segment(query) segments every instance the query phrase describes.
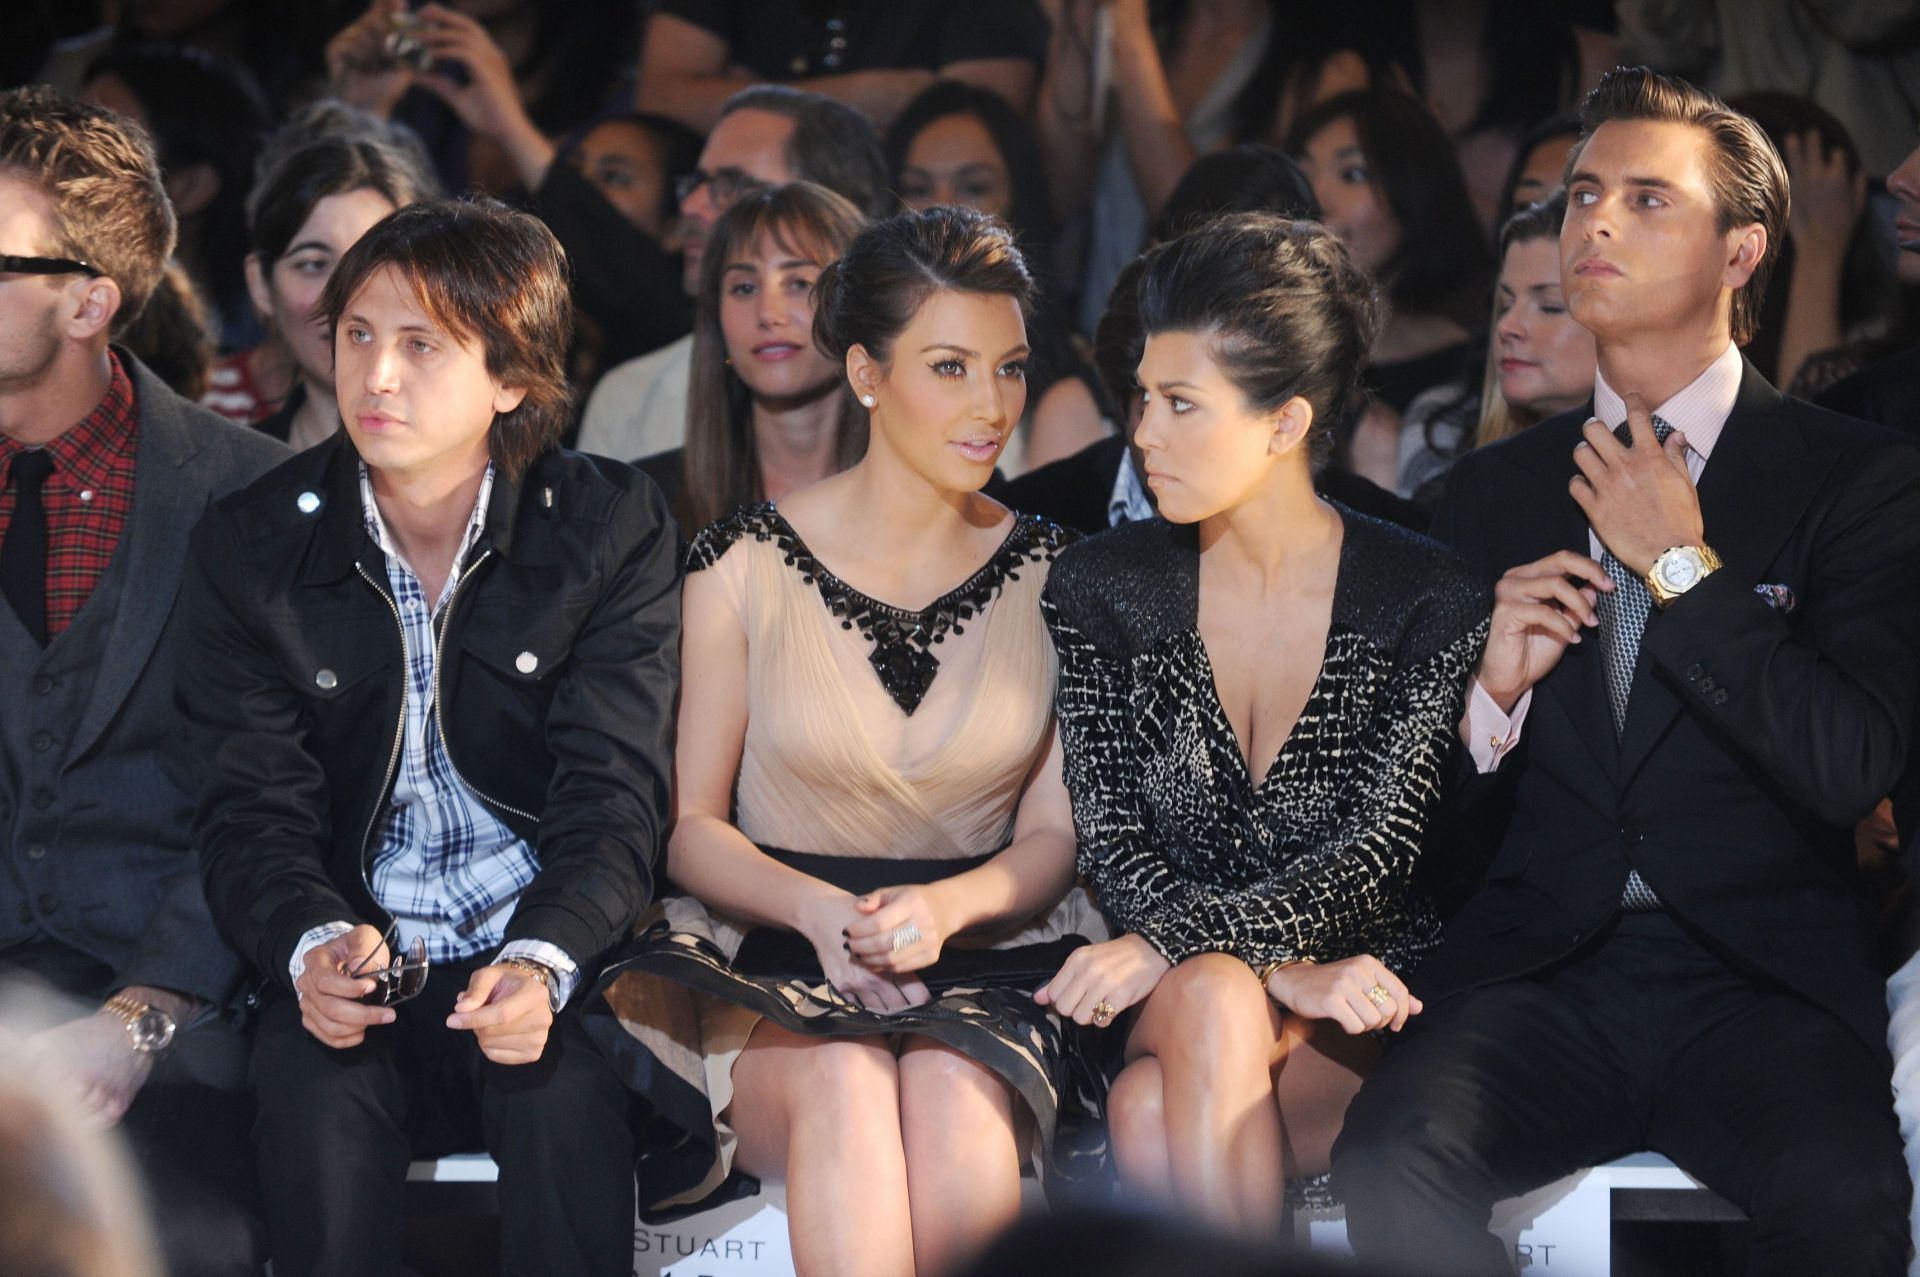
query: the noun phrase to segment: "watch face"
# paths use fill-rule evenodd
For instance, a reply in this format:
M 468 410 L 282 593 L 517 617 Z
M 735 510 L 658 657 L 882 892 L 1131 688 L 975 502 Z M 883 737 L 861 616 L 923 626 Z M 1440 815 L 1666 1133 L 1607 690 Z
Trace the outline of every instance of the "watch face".
M 175 1032 L 174 1020 L 164 1012 L 156 1009 L 150 1009 L 131 1023 L 129 1030 L 135 1049 L 142 1052 L 155 1052 L 163 1050 L 169 1045 Z
M 1677 554 L 1668 558 L 1661 566 L 1660 576 L 1663 584 L 1674 591 L 1683 591 L 1691 587 L 1700 577 L 1700 565 L 1691 554 Z

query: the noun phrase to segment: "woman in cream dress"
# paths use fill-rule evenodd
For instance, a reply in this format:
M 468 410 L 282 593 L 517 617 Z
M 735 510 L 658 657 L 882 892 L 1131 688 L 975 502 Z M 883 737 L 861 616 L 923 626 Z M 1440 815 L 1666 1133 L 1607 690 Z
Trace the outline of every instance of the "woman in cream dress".
M 1062 532 L 978 495 L 1025 402 L 1027 272 L 1003 226 L 974 212 L 941 208 L 870 227 L 818 282 L 814 340 L 839 360 L 870 419 L 869 451 L 855 467 L 773 504 L 747 507 L 703 531 L 689 553 L 674 828 L 665 866 L 675 888 L 601 983 L 594 1022 L 659 1114 L 640 1166 L 642 1204 L 658 1210 L 709 1200 L 735 1172 L 785 1182 L 796 1266 L 803 1273 L 926 1273 L 954 1265 L 1016 1216 L 1022 1163 L 1067 1170 L 1093 1129 L 1095 1087 L 1081 1084 L 1065 1026 L 1032 998 L 1074 946 L 1105 934 L 1085 895 L 1072 887 L 1074 842 L 1050 708 L 1056 661 L 1037 602 Z

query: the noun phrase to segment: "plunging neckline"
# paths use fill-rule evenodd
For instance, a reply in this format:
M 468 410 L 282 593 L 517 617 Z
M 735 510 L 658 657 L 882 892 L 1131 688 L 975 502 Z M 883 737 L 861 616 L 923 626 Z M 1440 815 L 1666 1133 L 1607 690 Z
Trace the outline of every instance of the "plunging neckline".
M 1341 522 L 1341 541 L 1336 557 L 1335 577 L 1327 628 L 1321 643 L 1320 659 L 1307 694 L 1264 772 L 1255 780 L 1251 745 L 1252 725 L 1249 721 L 1249 742 L 1242 744 L 1224 703 L 1211 655 L 1199 625 L 1200 564 L 1196 558 L 1194 572 L 1194 613 L 1190 633 L 1198 651 L 1218 723 L 1224 731 L 1249 793 L 1257 795 L 1264 791 L 1297 739 L 1301 725 L 1320 698 L 1328 667 L 1328 655 L 1340 626 L 1340 610 L 1347 574 L 1351 527 L 1347 511 L 1336 502 L 1327 502 Z

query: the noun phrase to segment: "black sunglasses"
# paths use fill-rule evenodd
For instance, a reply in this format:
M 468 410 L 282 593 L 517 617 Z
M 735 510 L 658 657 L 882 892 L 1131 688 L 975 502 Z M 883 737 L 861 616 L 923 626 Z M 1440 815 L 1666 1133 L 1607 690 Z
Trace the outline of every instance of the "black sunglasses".
M 397 947 L 397 923 L 389 927 L 382 940 L 391 955 L 390 963 L 376 967 L 371 963 L 377 949 L 367 955 L 346 974 L 353 978 L 372 978 L 375 982 L 375 989 L 358 1000 L 364 1004 L 376 1006 L 393 1006 L 417 996 L 425 987 L 429 966 L 424 937 L 416 937 L 404 953 Z
M 105 272 L 85 262 L 73 259 L 25 256 L 0 255 L 0 273 L 51 275 L 81 273 L 96 278 L 103 277 Z

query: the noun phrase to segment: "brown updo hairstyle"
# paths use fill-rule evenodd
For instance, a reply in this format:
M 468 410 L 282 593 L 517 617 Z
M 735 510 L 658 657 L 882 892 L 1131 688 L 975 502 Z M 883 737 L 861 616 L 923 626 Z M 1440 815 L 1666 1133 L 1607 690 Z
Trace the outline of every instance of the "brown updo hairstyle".
M 1308 436 L 1309 456 L 1316 472 L 1332 453 L 1334 426 L 1362 403 L 1360 379 L 1383 316 L 1383 304 L 1373 280 L 1350 257 L 1341 240 L 1318 223 L 1255 212 L 1228 215 L 1156 248 L 1148 257 L 1139 288 L 1140 321 L 1145 336 L 1179 331 L 1208 337 L 1212 356 L 1255 413 L 1271 413 L 1298 395 L 1314 409 Z
M 496 414 L 488 435 L 490 459 L 508 480 L 517 480 L 539 454 L 557 446 L 571 416 L 566 354 L 574 326 L 569 269 L 563 249 L 543 223 L 494 199 L 439 199 L 412 204 L 381 219 L 342 256 L 316 308 L 334 332 L 354 295 L 379 271 L 390 267 L 411 287 L 425 312 L 450 335 L 481 343 L 487 373 L 502 386 L 525 389 L 525 396 L 514 410 Z
M 857 237 L 839 261 L 827 267 L 816 283 L 814 329 L 815 344 L 829 356 L 842 361 L 856 344 L 882 365 L 890 365 L 893 343 L 931 296 L 941 291 L 1010 296 L 1018 302 L 1024 320 L 1030 322 L 1035 288 L 1033 278 L 1009 228 L 1000 220 L 966 207 L 940 206 L 921 212 L 902 212 L 870 226 Z

